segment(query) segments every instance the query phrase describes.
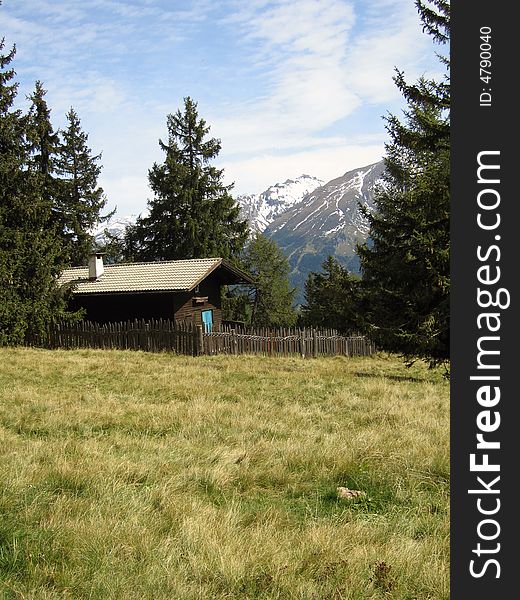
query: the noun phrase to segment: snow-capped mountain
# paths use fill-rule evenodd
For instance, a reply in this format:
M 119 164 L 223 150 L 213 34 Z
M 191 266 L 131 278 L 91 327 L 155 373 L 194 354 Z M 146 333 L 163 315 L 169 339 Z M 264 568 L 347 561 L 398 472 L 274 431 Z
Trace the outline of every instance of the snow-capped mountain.
M 366 206 L 370 210 L 374 209 L 373 199 L 375 186 L 381 179 L 385 164 L 381 161 L 370 165 L 352 170 L 316 189 L 281 214 L 264 230 L 264 234 L 276 241 L 289 259 L 291 270 L 291 283 L 299 288 L 298 301 L 303 301 L 303 285 L 310 271 L 320 272 L 322 263 L 331 254 L 352 272 L 359 272 L 359 260 L 355 252 L 356 244 L 366 241 L 369 231 L 369 225 L 359 208 L 359 204 Z
M 359 204 L 365 205 L 370 210 L 374 208 L 373 200 L 375 185 L 380 182 L 385 164 L 381 161 L 376 163 L 349 171 L 343 175 L 326 183 L 314 177 L 306 175 L 273 185 L 261 194 L 242 195 L 237 197 L 242 218 L 247 218 L 252 230 L 260 231 L 274 240 L 288 257 L 291 269 L 291 284 L 297 287 L 297 302 L 303 302 L 304 284 L 310 272 L 319 272 L 325 259 L 331 255 L 352 272 L 359 272 L 359 260 L 355 252 L 357 244 L 366 241 L 369 231 L 369 225 L 359 209 Z M 93 232 L 97 243 L 103 246 L 105 229 L 121 239 L 127 227 L 135 223 L 137 215 L 116 216 L 101 225 Z
M 119 216 L 115 215 L 107 221 L 100 224 L 92 231 L 92 235 L 94 236 L 95 242 L 98 246 L 102 246 L 106 242 L 105 229 L 112 235 L 122 240 L 127 227 L 134 224 L 139 216 L 134 214 L 126 216 Z
M 282 183 L 276 183 L 260 194 L 241 195 L 236 198 L 241 210 L 241 216 L 249 222 L 252 231 L 262 231 L 278 217 L 293 206 L 298 203 L 308 194 L 323 184 L 323 181 L 312 176 L 304 174 L 295 179 L 288 179 Z
M 241 210 L 240 217 L 247 220 L 252 231 L 262 231 L 276 218 L 301 200 L 307 194 L 323 184 L 322 180 L 312 176 L 303 174 L 295 179 L 288 179 L 282 183 L 276 183 L 260 194 L 249 194 L 239 195 L 236 200 Z M 127 227 L 135 223 L 139 215 L 118 216 L 116 215 L 107 222 L 100 224 L 93 232 L 96 242 L 101 245 L 105 240 L 105 228 L 113 235 L 122 238 Z

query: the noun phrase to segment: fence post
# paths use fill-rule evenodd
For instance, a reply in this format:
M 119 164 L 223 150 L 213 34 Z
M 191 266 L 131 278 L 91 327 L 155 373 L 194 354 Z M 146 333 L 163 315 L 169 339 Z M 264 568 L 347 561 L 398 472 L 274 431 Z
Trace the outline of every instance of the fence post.
M 316 358 L 318 357 L 318 333 L 316 329 L 314 329 L 313 332 L 313 357 Z
M 238 352 L 238 347 L 237 349 L 238 341 L 236 335 L 236 329 L 233 328 L 231 331 L 232 335 L 232 350 L 234 355 L 236 355 Z
M 203 329 L 202 325 L 197 325 L 197 329 L 198 347 L 198 355 L 203 355 L 204 353 L 204 342 Z
M 304 331 L 300 329 L 299 336 L 300 353 L 302 358 L 305 358 L 305 344 Z
M 197 327 L 194 322 L 191 322 L 189 328 L 190 334 L 191 352 L 192 356 L 197 356 L 198 354 L 199 345 L 198 332 Z

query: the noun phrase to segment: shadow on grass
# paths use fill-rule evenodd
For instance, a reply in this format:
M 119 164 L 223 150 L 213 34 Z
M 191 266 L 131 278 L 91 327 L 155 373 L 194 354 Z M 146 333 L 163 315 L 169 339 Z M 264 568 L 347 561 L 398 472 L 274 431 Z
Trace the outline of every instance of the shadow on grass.
M 375 373 L 356 372 L 353 374 L 357 377 L 374 379 L 372 378 L 382 378 L 387 379 L 392 381 L 403 382 L 412 382 L 417 383 L 422 382 L 425 380 L 421 377 L 408 376 L 398 375 L 391 375 L 383 374 L 375 372 Z

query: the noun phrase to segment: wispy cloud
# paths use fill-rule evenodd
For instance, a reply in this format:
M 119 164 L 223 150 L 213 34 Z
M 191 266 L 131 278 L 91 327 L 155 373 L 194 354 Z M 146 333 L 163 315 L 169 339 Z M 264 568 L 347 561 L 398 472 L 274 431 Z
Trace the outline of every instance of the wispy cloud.
M 315 149 L 311 148 L 296 152 L 285 154 L 266 153 L 248 157 L 229 160 L 224 163 L 226 168 L 225 172 L 227 184 L 236 183 L 236 192 L 245 193 L 261 192 L 274 183 L 284 181 L 289 178 L 295 178 L 303 174 L 310 174 L 327 181 L 340 176 L 350 169 L 380 161 L 383 151 L 383 141 L 380 137 L 372 141 L 364 140 L 359 143 L 343 143 L 339 145 L 323 146 Z M 269 173 L 269 180 L 265 180 L 265 173 Z M 264 181 L 263 185 L 259 186 L 258 181 Z
M 343 1 L 297 0 L 269 3 L 260 0 L 243 4 L 226 20 L 235 27 L 245 51 L 249 51 L 251 68 L 260 68 L 267 79 L 262 95 L 241 107 L 233 106 L 227 115 L 218 114 L 214 116 L 215 127 L 235 152 L 256 152 L 273 148 L 300 149 L 324 143 L 323 131 L 349 116 L 365 103 L 377 103 L 395 99 L 399 95 L 392 80 L 394 65 L 412 66 L 426 45 L 419 39 L 417 28 L 418 17 L 413 10 L 403 10 L 403 3 L 398 1 L 376 1 L 370 11 L 362 10 L 360 3 Z
M 404 69 L 413 80 L 424 67 L 426 53 L 431 51 L 431 43 L 426 36 L 419 36 L 419 20 L 412 3 L 399 0 L 377 0 L 371 4 L 371 9 L 365 17 L 364 29 L 356 39 L 348 54 L 346 65 L 350 75 L 350 84 L 364 101 L 372 103 L 381 103 L 390 101 L 398 97 L 399 93 L 393 81 L 394 67 Z
M 252 99 L 241 111 L 233 107 L 232 114 L 220 119 L 217 115 L 216 128 L 230 132 L 235 151 L 257 151 L 273 145 L 273 141 L 283 140 L 283 146 L 300 145 L 308 135 L 330 125 L 356 108 L 361 100 L 349 89 L 347 75 L 344 68 L 349 32 L 355 20 L 353 6 L 339 0 L 326 2 L 314 0 L 290 0 L 276 3 L 253 2 L 242 5 L 228 18 L 228 22 L 238 29 L 238 36 L 246 53 L 249 48 L 251 68 L 267 69 L 266 83 L 262 96 L 257 100 Z M 314 144 L 310 138 L 307 143 Z M 244 138 L 240 144 L 241 134 Z
M 411 79 L 421 74 L 433 53 L 428 37 L 421 34 L 418 16 L 411 0 L 185 0 L 181 1 L 163 0 L 4 0 L 0 12 L 0 32 L 17 45 L 16 69 L 21 80 L 21 96 L 30 92 L 36 79 L 43 80 L 55 121 L 60 126 L 70 105 L 77 108 L 95 152 L 103 151 L 103 183 L 112 204 L 127 212 L 141 212 L 148 196 L 146 174 L 153 161 L 163 159 L 156 140 L 165 137 L 166 115 L 181 106 L 183 96 L 192 95 L 199 103 L 200 112 L 211 126 L 211 134 L 221 138 L 223 149 L 219 158 L 228 179 L 237 181 L 236 191 L 260 191 L 279 178 L 294 177 L 304 172 L 324 178 L 381 158 L 385 134 L 381 115 L 399 105 L 399 94 L 392 80 L 394 65 L 404 69 Z
M 419 74 L 426 54 L 431 48 L 429 40 L 420 35 L 419 20 L 414 7 L 408 0 L 374 0 L 370 3 L 344 0 L 288 0 L 273 2 L 256 0 L 246 3 L 237 3 L 235 11 L 227 17 L 226 23 L 234 27 L 251 69 L 257 69 L 264 82 L 261 95 L 241 105 L 234 105 L 225 113 L 221 111 L 211 115 L 214 130 L 223 140 L 227 168 L 240 189 L 252 184 L 254 176 L 245 175 L 255 173 L 258 182 L 262 172 L 272 174 L 284 171 L 294 177 L 306 168 L 318 176 L 327 177 L 334 168 L 337 174 L 364 163 L 376 161 L 383 155 L 385 138 L 384 125 L 380 117 L 390 106 L 394 107 L 400 98 L 392 78 L 395 65 L 405 69 L 412 78 Z M 379 121 L 367 128 L 377 140 L 357 137 L 353 139 L 348 119 L 354 119 L 360 108 L 367 105 L 380 106 Z

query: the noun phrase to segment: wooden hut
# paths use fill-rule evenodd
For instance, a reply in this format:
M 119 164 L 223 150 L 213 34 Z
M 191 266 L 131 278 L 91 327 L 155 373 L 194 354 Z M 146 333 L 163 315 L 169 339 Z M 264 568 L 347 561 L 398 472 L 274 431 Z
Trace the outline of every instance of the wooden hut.
M 71 309 L 85 308 L 85 319 L 100 323 L 118 322 L 136 319 L 159 319 L 192 320 L 197 324 L 204 324 L 207 332 L 222 322 L 221 297 L 221 286 L 254 283 L 250 276 L 222 258 L 214 258 L 103 265 L 103 254 L 91 255 L 88 267 L 67 268 L 60 277 L 60 284 L 72 287 Z

